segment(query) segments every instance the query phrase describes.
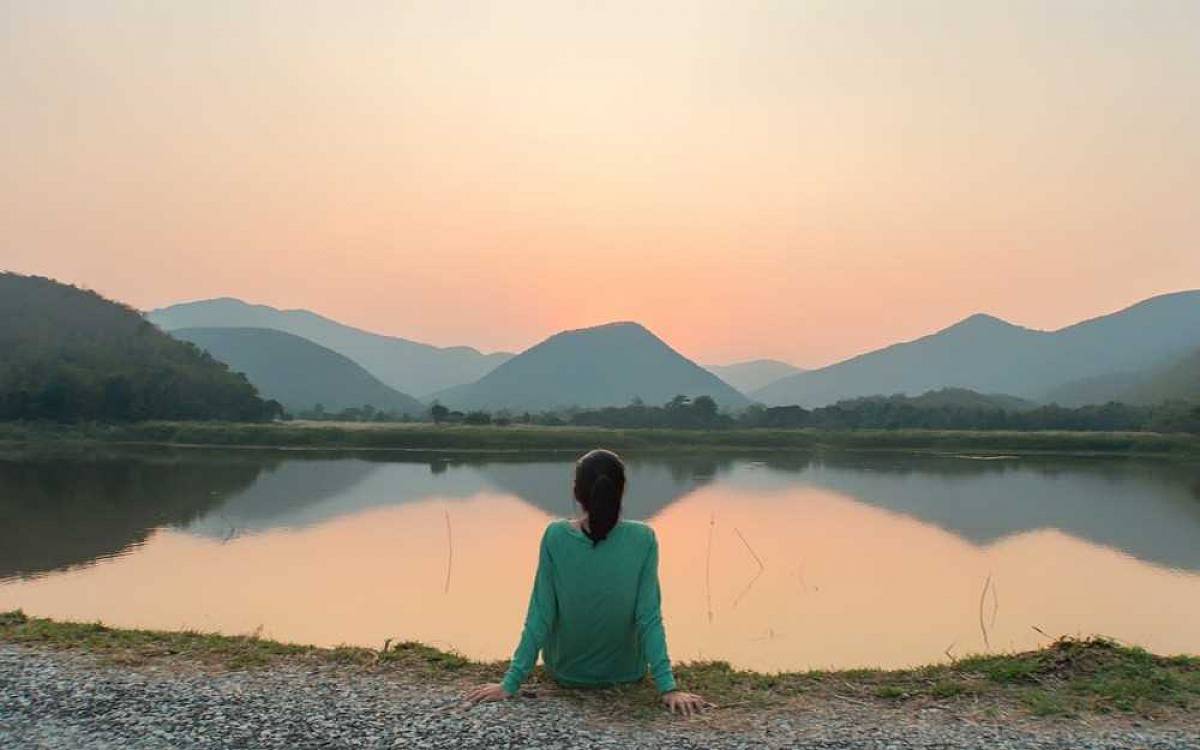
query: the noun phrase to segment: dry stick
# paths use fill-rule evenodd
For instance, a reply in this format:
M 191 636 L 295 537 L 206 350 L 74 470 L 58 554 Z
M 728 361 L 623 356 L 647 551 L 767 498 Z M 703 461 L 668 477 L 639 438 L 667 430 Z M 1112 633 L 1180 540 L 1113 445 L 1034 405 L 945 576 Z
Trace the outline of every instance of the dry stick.
M 984 618 L 984 604 L 987 593 L 991 586 L 991 572 L 987 577 L 982 591 L 981 592 L 979 603 L 979 623 L 986 649 L 990 649 L 990 641 L 986 624 Z
M 381 650 L 375 653 L 374 663 L 377 664 L 381 662 L 389 650 L 392 642 L 392 638 L 386 638 Z
M 751 579 L 735 599 L 732 606 L 736 609 L 741 600 L 747 595 L 764 571 L 760 569 Z
M 765 569 L 763 562 L 755 552 L 739 529 L 735 527 L 734 530 L 755 560 L 759 567 L 757 572 L 735 599 L 732 607 L 736 608 L 742 599 L 752 588 Z
M 743 543 L 754 558 L 759 566 L 761 572 L 765 567 L 762 561 L 752 548 L 740 530 L 735 527 L 734 530 Z
M 238 534 L 238 530 L 236 526 L 232 524 L 224 513 L 220 513 L 220 517 L 223 523 L 229 527 L 227 532 L 223 536 L 221 543 L 223 545 L 235 538 Z
M 447 509 L 445 515 L 446 528 L 447 532 L 448 552 L 446 575 L 444 587 L 444 594 L 448 593 L 450 585 L 453 559 L 453 552 L 452 533 L 450 517 Z
M 998 612 L 998 597 L 996 585 L 993 580 L 991 587 L 992 599 L 993 605 L 992 612 L 989 624 L 989 628 L 994 629 Z
M 706 575 L 705 579 L 706 585 L 706 596 L 708 620 L 711 625 L 713 619 L 713 614 L 711 592 L 711 555 L 713 532 L 715 525 L 715 513 L 710 516 L 710 524 L 706 554 Z
M 835 697 L 849 703 L 866 707 L 873 707 L 871 703 L 837 693 L 830 693 Z

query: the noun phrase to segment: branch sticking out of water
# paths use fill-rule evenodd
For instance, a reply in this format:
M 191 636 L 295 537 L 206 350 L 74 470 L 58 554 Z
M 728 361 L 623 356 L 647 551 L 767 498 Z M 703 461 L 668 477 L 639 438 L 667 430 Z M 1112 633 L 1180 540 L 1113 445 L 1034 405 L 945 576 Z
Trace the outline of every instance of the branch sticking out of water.
M 985 623 L 984 610 L 984 606 L 988 592 L 992 589 L 992 576 L 989 572 L 980 595 L 978 612 L 979 618 L 979 623 L 985 646 L 985 648 L 990 650 L 990 639 L 987 624 Z M 998 604 L 994 604 L 993 618 L 993 625 L 995 618 L 995 608 L 998 608 Z
M 740 530 L 735 527 L 734 531 L 745 546 L 758 565 L 759 569 L 736 598 L 732 606 L 736 608 L 740 602 L 751 589 L 765 570 L 765 566 L 762 561 L 753 549 Z
M 989 626 L 989 628 L 994 629 L 998 612 L 998 596 L 996 584 L 993 579 L 991 587 L 992 600 L 993 604 Z
M 453 545 L 451 523 L 448 509 L 445 513 L 445 519 L 447 535 L 448 551 L 446 574 L 444 588 L 444 594 L 448 594 L 450 586 L 453 558 Z
M 750 545 L 740 530 L 735 527 L 734 530 L 755 560 L 759 567 L 760 572 L 766 568 L 762 561 Z
M 736 609 L 741 600 L 746 596 L 763 573 L 763 569 L 760 568 L 735 599 L 732 607 Z
M 705 581 L 707 612 L 708 620 L 710 624 L 713 622 L 713 614 L 711 592 L 711 567 L 712 541 L 715 524 L 715 513 L 710 516 L 710 522 L 706 553 L 706 570 Z

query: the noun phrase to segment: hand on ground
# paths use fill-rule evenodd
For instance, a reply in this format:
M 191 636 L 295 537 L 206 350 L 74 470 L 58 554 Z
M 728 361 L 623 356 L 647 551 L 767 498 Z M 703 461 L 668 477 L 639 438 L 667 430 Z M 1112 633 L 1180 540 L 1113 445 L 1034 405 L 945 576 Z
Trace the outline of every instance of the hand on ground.
M 688 716 L 693 715 L 712 705 L 705 701 L 701 696 L 683 691 L 676 690 L 663 694 L 662 699 L 663 705 L 673 713 Z
M 467 693 L 464 698 L 467 703 L 472 705 L 483 702 L 490 702 L 503 700 L 512 697 L 499 683 L 491 683 L 478 686 Z

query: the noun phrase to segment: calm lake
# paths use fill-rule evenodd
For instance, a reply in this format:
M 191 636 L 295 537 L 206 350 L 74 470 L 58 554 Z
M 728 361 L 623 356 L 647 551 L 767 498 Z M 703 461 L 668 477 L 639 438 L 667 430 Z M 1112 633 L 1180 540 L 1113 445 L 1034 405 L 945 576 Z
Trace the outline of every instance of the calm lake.
M 1032 648 L 1062 634 L 1104 634 L 1163 653 L 1200 652 L 1200 466 L 1108 459 L 773 454 L 756 458 L 703 455 L 627 457 L 630 471 L 625 517 L 648 521 L 660 536 L 665 621 L 673 660 L 720 659 L 759 670 L 920 664 L 983 651 Z M 248 633 L 304 643 L 379 646 L 388 638 L 418 640 L 480 658 L 507 658 L 519 635 L 542 528 L 552 518 L 572 515 L 570 458 L 562 455 L 438 456 L 386 453 L 104 448 L 46 453 L 0 451 L 0 610 L 22 608 L 30 614 L 127 626 Z

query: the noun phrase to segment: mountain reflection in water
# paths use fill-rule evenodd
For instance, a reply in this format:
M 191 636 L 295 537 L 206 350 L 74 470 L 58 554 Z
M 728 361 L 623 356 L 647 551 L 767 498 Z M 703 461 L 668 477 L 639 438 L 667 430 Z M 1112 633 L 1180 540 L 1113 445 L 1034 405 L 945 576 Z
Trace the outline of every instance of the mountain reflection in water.
M 1153 648 L 1200 651 L 1200 499 L 1196 467 L 1176 463 L 1114 459 L 1027 458 L 985 461 L 911 454 L 771 454 L 755 458 L 705 454 L 629 456 L 625 516 L 652 523 L 661 538 L 665 613 L 676 658 L 720 658 L 759 669 L 912 664 L 988 648 L 1023 648 L 1038 644 L 1037 628 L 1054 633 L 1105 633 Z M 106 447 L 42 452 L 0 451 L 0 608 L 135 626 L 264 632 L 288 641 L 377 645 L 390 636 L 420 639 L 486 659 L 506 656 L 520 624 L 541 529 L 549 518 L 573 515 L 570 457 L 559 454 L 469 455 Z M 978 606 L 986 580 L 989 606 L 998 610 L 994 631 L 980 633 Z

